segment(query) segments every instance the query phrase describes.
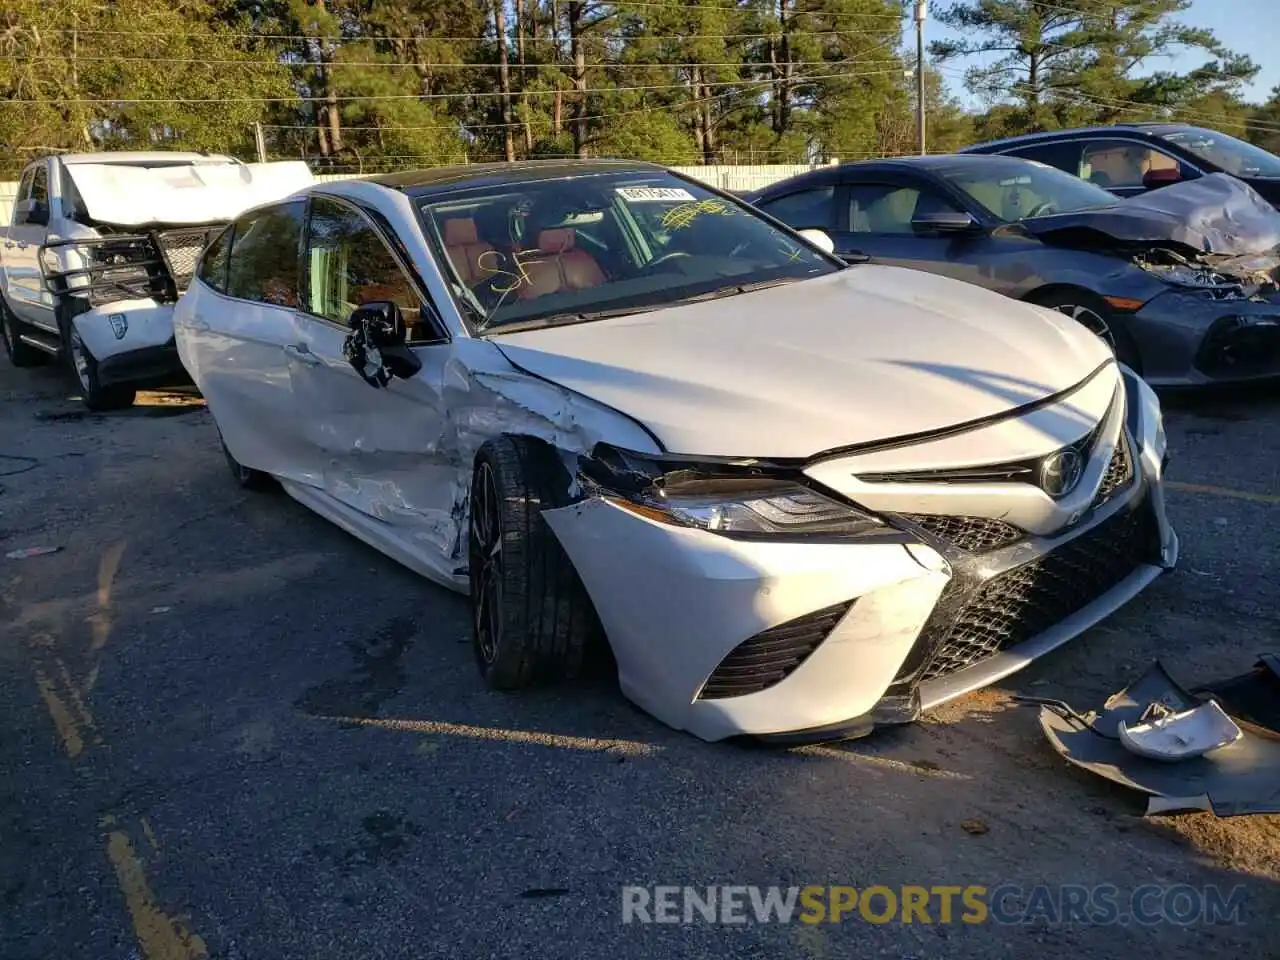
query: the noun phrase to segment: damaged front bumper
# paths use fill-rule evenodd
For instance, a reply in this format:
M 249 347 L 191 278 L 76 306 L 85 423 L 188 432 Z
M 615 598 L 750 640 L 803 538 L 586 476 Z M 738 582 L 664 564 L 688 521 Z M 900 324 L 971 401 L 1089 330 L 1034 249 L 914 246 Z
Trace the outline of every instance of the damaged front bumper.
M 75 315 L 72 321 L 84 344 L 97 363 L 98 380 L 103 386 L 124 383 L 159 386 L 187 383 L 189 378 L 179 358 L 175 343 L 173 321 L 174 304 L 147 299 L 132 299 L 87 309 Z
M 894 534 L 841 543 L 743 540 L 659 521 L 598 495 L 544 514 L 581 576 L 611 641 L 623 694 L 667 724 L 712 741 L 740 734 L 789 742 L 858 737 L 880 726 L 913 721 L 921 711 L 1007 676 L 1084 631 L 1129 601 L 1177 559 L 1178 543 L 1167 517 L 1160 484 L 1166 446 L 1155 395 L 1129 375 L 1131 404 L 1125 432 L 1129 472 L 1081 522 L 1051 536 L 1023 536 L 1014 543 L 962 557 L 927 531 L 895 523 Z
M 1154 386 L 1196 386 L 1280 377 L 1280 294 L 1236 300 L 1216 300 L 1202 292 L 1173 289 L 1160 294 L 1127 319 L 1128 328 L 1142 347 L 1143 375 Z

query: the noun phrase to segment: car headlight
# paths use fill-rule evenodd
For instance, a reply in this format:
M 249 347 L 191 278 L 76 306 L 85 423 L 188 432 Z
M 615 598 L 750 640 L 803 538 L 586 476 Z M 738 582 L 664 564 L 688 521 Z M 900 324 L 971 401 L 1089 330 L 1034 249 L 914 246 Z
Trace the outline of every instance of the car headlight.
M 596 470 L 586 474 L 597 495 L 621 508 L 656 521 L 738 538 L 848 539 L 888 530 L 886 523 L 850 504 L 840 502 L 796 481 L 776 478 L 747 470 L 738 473 L 724 472 L 716 465 L 681 466 L 664 471 L 662 465 L 650 462 L 639 467 L 633 459 L 624 470 L 609 477 Z
M 1199 267 L 1187 264 L 1154 263 L 1138 257 L 1134 262 L 1138 267 L 1171 285 L 1201 290 L 1214 299 L 1225 300 L 1245 299 L 1246 295 L 1242 284 L 1237 280 L 1206 267 Z
M 1154 390 L 1139 377 L 1127 371 L 1124 375 L 1127 406 L 1127 427 L 1141 449 L 1151 453 L 1156 463 L 1163 464 L 1167 453 L 1167 440 L 1160 401 Z

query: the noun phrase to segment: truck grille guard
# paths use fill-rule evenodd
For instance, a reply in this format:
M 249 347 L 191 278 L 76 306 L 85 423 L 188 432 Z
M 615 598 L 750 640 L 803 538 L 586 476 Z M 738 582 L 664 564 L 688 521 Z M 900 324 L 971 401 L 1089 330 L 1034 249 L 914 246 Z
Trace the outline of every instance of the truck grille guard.
M 59 241 L 41 246 L 38 256 L 46 290 L 57 296 L 85 297 L 92 307 L 132 299 L 150 299 L 163 303 L 176 302 L 193 278 L 200 255 L 226 224 L 212 224 L 199 226 L 147 231 L 136 234 L 117 234 L 98 238 Z M 78 250 L 85 265 L 74 269 L 51 269 L 46 250 L 57 260 L 57 253 Z

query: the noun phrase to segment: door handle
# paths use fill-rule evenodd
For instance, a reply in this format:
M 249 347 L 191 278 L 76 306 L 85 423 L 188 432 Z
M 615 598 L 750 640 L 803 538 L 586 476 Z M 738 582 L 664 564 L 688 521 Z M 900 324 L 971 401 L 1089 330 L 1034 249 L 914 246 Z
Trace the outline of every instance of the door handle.
M 25 250 L 29 245 L 28 243 L 19 241 L 15 244 L 19 250 Z
M 15 243 L 12 241 L 5 241 L 4 246 L 7 248 L 11 249 L 15 247 Z
M 291 359 L 295 359 L 303 363 L 310 365 L 318 365 L 322 362 L 320 358 L 310 350 L 309 346 L 304 343 L 302 344 L 287 344 L 283 346 L 284 351 Z

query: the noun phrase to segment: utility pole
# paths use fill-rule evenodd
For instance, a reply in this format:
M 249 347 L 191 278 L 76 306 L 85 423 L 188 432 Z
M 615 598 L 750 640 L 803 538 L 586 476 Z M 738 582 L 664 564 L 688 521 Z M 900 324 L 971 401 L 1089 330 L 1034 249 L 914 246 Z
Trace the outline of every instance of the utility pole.
M 262 126 L 260 122 L 254 122 L 254 135 L 258 162 L 263 163 L 267 162 L 267 158 L 265 142 Z
M 924 29 L 927 12 L 927 0 L 914 0 L 914 19 L 917 43 L 916 84 L 917 88 L 917 129 L 918 147 L 920 155 L 926 155 L 925 84 Z

